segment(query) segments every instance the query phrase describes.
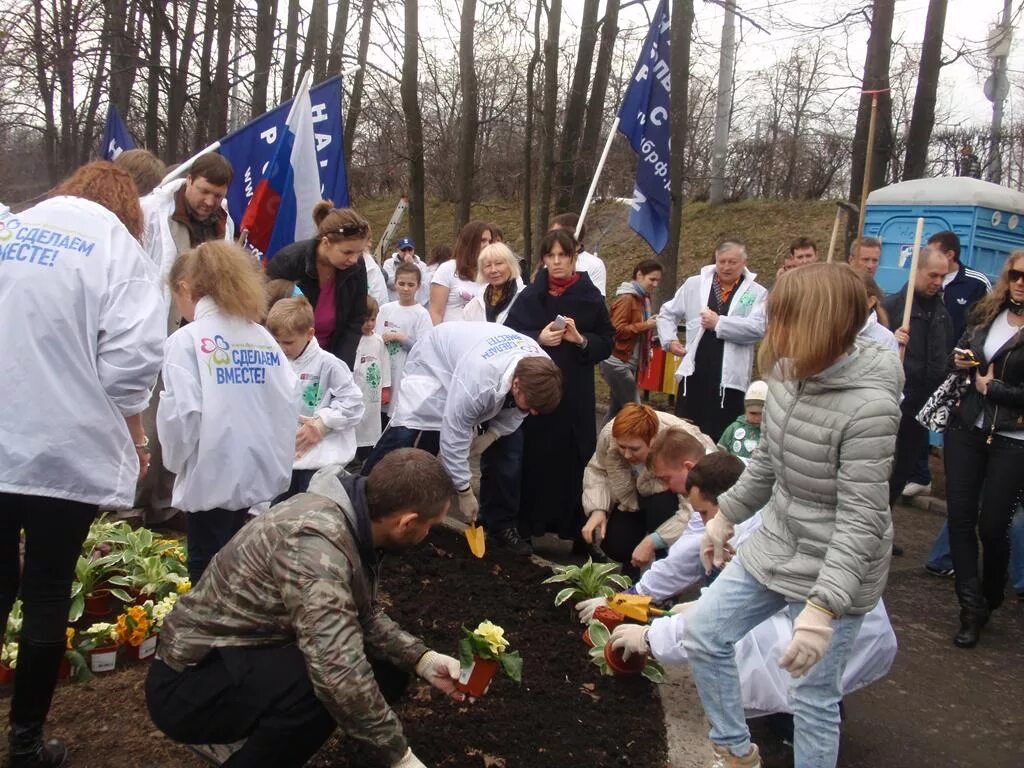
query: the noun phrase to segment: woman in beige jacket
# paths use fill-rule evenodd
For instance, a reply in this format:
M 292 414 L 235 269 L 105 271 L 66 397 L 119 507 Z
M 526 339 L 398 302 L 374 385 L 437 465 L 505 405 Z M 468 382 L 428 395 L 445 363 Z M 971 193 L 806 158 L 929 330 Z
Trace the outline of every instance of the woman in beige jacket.
M 583 481 L 583 506 L 587 521 L 582 530 L 583 539 L 592 545 L 597 538 L 606 554 L 613 559 L 636 568 L 649 566 L 659 550 L 665 551 L 684 532 L 692 511 L 686 499 L 669 491 L 646 465 L 650 444 L 659 432 L 674 427 L 682 429 L 692 437 L 692 463 L 717 449 L 713 440 L 703 433 L 691 422 L 643 405 L 628 404 L 599 433 L 596 450 L 585 469 Z

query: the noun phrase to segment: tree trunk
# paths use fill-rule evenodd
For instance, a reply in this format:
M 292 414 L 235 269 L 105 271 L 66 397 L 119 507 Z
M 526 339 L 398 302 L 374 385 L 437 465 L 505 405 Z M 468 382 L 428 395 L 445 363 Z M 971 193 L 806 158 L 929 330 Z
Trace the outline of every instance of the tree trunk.
M 47 63 L 44 58 L 44 53 L 48 49 L 43 45 L 41 3 L 34 3 L 34 19 L 33 40 L 35 51 L 35 76 L 42 101 L 45 122 L 43 133 L 43 152 L 49 184 L 54 186 L 60 177 L 60 170 L 57 154 L 57 131 L 53 100 L 53 92 Z
M 690 51 L 694 18 L 693 0 L 673 0 L 671 12 L 671 114 L 671 145 L 677 154 L 670 163 L 670 215 L 668 248 L 659 259 L 663 266 L 663 274 L 655 299 L 658 306 L 672 298 L 678 287 L 678 255 L 682 224 L 682 213 L 684 201 L 683 181 L 685 167 L 681 155 L 687 141 L 688 99 L 690 71 Z
M 199 88 L 198 100 L 196 106 L 196 117 L 194 135 L 194 143 L 196 147 L 206 146 L 210 128 L 209 117 L 212 111 L 214 68 L 214 57 L 213 48 L 217 26 L 218 0 L 206 0 L 205 7 L 203 29 L 203 40 L 200 61 Z
M 571 205 L 572 191 L 577 176 L 585 175 L 579 164 L 579 151 L 587 94 L 593 62 L 594 49 L 597 41 L 597 22 L 598 0 L 585 0 L 582 14 L 581 29 L 576 64 L 564 115 L 560 148 L 558 154 L 557 178 L 555 190 L 556 208 L 560 211 L 567 211 Z
M 546 232 L 550 215 L 550 203 L 554 162 L 555 133 L 558 87 L 558 60 L 560 25 L 562 6 L 561 0 L 551 0 L 548 15 L 547 37 L 544 46 L 544 96 L 543 119 L 541 131 L 541 157 L 539 170 L 539 184 L 536 217 L 536 228 L 538 233 Z
M 211 102 L 208 121 L 209 125 L 207 140 L 198 145 L 197 150 L 214 139 L 227 135 L 227 125 L 229 86 L 229 73 L 231 46 L 234 16 L 234 0 L 218 0 L 217 17 L 217 55 L 211 93 Z M 203 116 L 200 114 L 198 122 L 203 122 Z
M 300 75 L 309 69 L 313 69 L 313 82 L 318 82 L 323 79 L 326 68 L 327 28 L 327 0 L 313 0 L 305 44 L 300 66 Z
M 300 0 L 289 0 L 285 37 L 285 50 L 282 77 L 282 89 L 280 98 L 282 102 L 291 98 L 295 87 L 295 73 L 297 62 L 297 47 L 300 5 Z
M 255 45 L 253 53 L 254 59 L 253 88 L 251 107 L 251 117 L 255 117 L 267 111 L 268 91 L 270 72 L 274 55 L 275 26 L 273 22 L 277 15 L 278 0 L 257 0 L 256 12 L 257 24 Z
M 171 62 L 170 85 L 167 100 L 166 144 L 164 154 L 166 162 L 173 163 L 178 161 L 183 148 L 180 141 L 182 124 L 181 119 L 188 94 L 188 81 L 191 56 L 196 40 L 195 23 L 198 12 L 198 0 L 190 0 L 186 10 L 186 22 L 180 28 L 177 23 L 172 25 L 164 13 L 160 18 L 165 26 L 164 32 L 166 39 L 175 41 L 180 38 L 180 50 L 175 58 L 173 47 L 171 51 Z M 175 14 L 178 14 L 178 6 L 174 6 Z
M 350 167 L 356 128 L 360 114 L 367 58 L 374 4 L 374 0 L 363 0 L 363 4 L 358 52 L 358 62 L 359 68 L 353 79 L 352 91 L 348 111 L 345 122 L 345 158 L 346 168 Z
M 110 38 L 110 61 L 109 100 L 119 111 L 124 119 L 128 119 L 131 93 L 136 73 L 139 46 L 135 41 L 138 2 L 134 0 L 129 8 L 125 0 L 105 0 L 105 6 L 109 21 Z
M 941 53 L 947 4 L 947 0 L 930 0 L 924 33 L 917 85 L 910 124 L 906 137 L 907 143 L 903 173 L 903 180 L 923 178 L 926 170 L 928 147 L 934 125 L 934 116 L 937 90 L 942 63 Z
M 717 205 L 724 202 L 725 194 L 725 176 L 731 114 L 732 110 L 736 48 L 735 43 L 735 20 L 736 4 L 735 0 L 725 0 L 725 10 L 721 40 L 715 120 L 709 198 L 710 205 Z
M 405 0 L 404 52 L 401 89 L 402 105 L 405 116 L 407 149 L 409 156 L 409 185 L 408 192 L 410 233 L 418 249 L 424 256 L 428 253 L 425 230 L 425 170 L 422 119 L 418 94 L 418 0 Z
M 160 94 L 160 52 L 162 48 L 163 10 L 159 2 L 150 2 L 149 29 L 150 35 L 148 53 L 147 96 L 145 138 L 146 146 L 154 153 L 159 153 L 159 109 L 161 105 Z M 165 145 L 164 152 L 164 158 L 168 155 Z
M 349 0 L 338 0 L 333 34 L 328 62 L 327 73 L 329 77 L 341 72 L 342 65 L 342 50 L 347 29 L 349 10 Z
M 617 22 L 620 0 L 608 0 L 602 27 L 600 45 L 590 98 L 587 105 L 585 123 L 577 159 L 575 176 L 569 209 L 578 211 L 582 209 L 592 176 L 595 172 L 602 131 L 604 126 L 605 102 L 618 29 Z
M 534 23 L 534 49 L 528 66 L 526 84 L 526 109 L 524 131 L 522 212 L 521 217 L 524 243 L 523 248 L 523 257 L 527 274 L 532 272 L 533 239 L 532 228 L 532 210 L 531 205 L 533 186 L 532 172 L 534 163 L 533 152 L 535 101 L 535 87 L 536 71 L 541 61 L 540 19 L 544 0 L 536 0 Z
M 472 201 L 476 143 L 479 126 L 478 84 L 474 58 L 474 45 L 476 0 L 462 0 L 459 56 L 462 102 L 456 176 L 455 235 L 469 220 Z
M 869 190 L 883 186 L 886 182 L 886 172 L 892 145 L 891 106 L 889 71 L 892 42 L 891 38 L 895 0 L 874 0 L 870 34 L 865 62 L 863 81 L 863 91 L 886 90 L 878 95 L 878 109 L 876 135 L 870 172 L 871 176 Z M 860 102 L 852 151 L 850 200 L 859 206 L 864 203 L 861 198 L 867 152 L 867 141 L 872 99 L 870 95 L 863 94 Z

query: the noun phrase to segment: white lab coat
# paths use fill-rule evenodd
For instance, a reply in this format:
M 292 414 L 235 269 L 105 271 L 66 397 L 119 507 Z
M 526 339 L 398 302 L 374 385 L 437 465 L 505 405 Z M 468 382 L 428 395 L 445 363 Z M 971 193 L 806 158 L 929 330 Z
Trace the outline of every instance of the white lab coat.
M 238 510 L 272 499 L 287 489 L 290 483 L 298 418 L 297 376 L 275 340 L 263 326 L 223 313 L 211 298 L 201 298 L 196 307 L 194 320 L 167 338 L 162 378 L 164 387 L 157 410 L 157 424 L 165 468 L 176 474 L 171 505 L 184 511 L 193 512 L 218 508 Z
M 576 272 L 586 272 L 603 297 L 606 296 L 607 270 L 603 260 L 598 257 L 598 256 L 587 251 L 582 251 L 577 255 Z
M 353 375 L 364 405 L 364 414 L 355 429 L 357 447 L 373 447 L 382 435 L 382 390 L 391 386 L 390 357 L 386 346 L 379 334 L 374 333 L 369 335 L 362 335 L 357 347 Z
M 791 675 L 779 667 L 778 662 L 792 638 L 792 622 L 785 608 L 755 627 L 736 643 L 735 650 L 746 716 L 751 717 L 778 712 L 791 712 L 788 693 Z M 897 641 L 883 604 L 880 600 L 876 607 L 866 614 L 856 639 L 842 679 L 843 695 L 849 694 L 885 676 L 891 667 L 897 650 Z M 642 577 L 636 590 L 660 600 L 678 593 L 703 579 L 704 571 L 699 558 L 700 543 L 703 535 L 703 524 L 696 514 L 683 536 L 672 546 L 667 557 L 655 563 Z M 654 657 L 663 664 L 677 665 L 688 663 L 683 643 L 686 617 L 684 613 L 657 619 L 652 624 L 648 639 Z M 734 549 L 761 524 L 760 512 L 736 527 L 732 542 Z
M 397 398 L 408 354 L 418 340 L 431 332 L 433 325 L 429 312 L 422 304 L 417 303 L 410 306 L 403 306 L 396 301 L 383 305 L 378 315 L 376 329 L 382 336 L 389 332 L 398 332 L 407 336 L 404 344 L 394 341 L 385 342 L 390 358 L 391 399 L 383 410 L 390 416 L 397 406 Z
M 378 302 L 378 308 L 389 301 L 387 283 L 381 267 L 369 252 L 364 252 L 363 257 L 367 272 L 368 294 Z
M 175 194 L 186 183 L 187 179 L 183 177 L 156 188 L 148 195 L 139 200 L 144 216 L 143 246 L 158 270 L 157 277 L 162 293 L 166 309 L 169 310 L 171 305 L 171 294 L 167 279 L 179 252 L 172 235 L 169 221 L 175 210 Z M 229 212 L 224 239 L 229 242 L 233 241 L 234 225 Z M 222 208 L 228 212 L 226 198 L 222 202 Z
M 879 322 L 876 312 L 872 310 L 869 314 L 865 324 L 858 334 L 861 337 L 871 339 L 880 343 L 895 352 L 899 353 L 899 345 L 893 333 L 887 328 Z
M 314 336 L 300 356 L 291 361 L 292 369 L 298 377 L 298 393 L 299 416 L 318 417 L 329 430 L 318 443 L 300 458 L 295 458 L 293 469 L 318 469 L 331 464 L 347 465 L 354 457 L 356 452 L 355 428 L 362 418 L 365 409 L 362 393 L 356 384 L 351 371 L 343 361 L 321 348 Z
M 755 282 L 756 275 L 744 267 L 743 275 L 733 297 L 727 314 L 720 317 L 717 327 L 713 332 L 724 341 L 721 387 L 745 391 L 750 384 L 755 344 L 763 337 L 766 325 L 763 305 L 767 296 L 767 289 Z M 675 372 L 676 381 L 680 381 L 693 374 L 697 349 L 705 330 L 701 325 L 700 314 L 705 307 L 711 290 L 715 265 L 706 265 L 698 274 L 687 279 L 669 302 L 663 304 L 659 311 L 657 325 L 659 339 L 666 350 L 670 342 L 677 339 L 677 325 L 686 323 L 686 353 Z
M 0 365 L 4 373 L 0 385 L 0 492 L 58 498 L 111 507 L 131 507 L 139 469 L 137 454 L 123 418 L 145 411 L 159 368 L 166 321 L 155 280 L 155 271 L 142 248 L 112 212 L 96 203 L 77 197 L 57 197 L 45 201 L 7 220 L 11 237 L 0 241 Z
M 475 297 L 468 303 L 463 311 L 463 320 L 477 322 L 487 322 L 486 315 L 484 292 Z M 519 294 L 526 288 L 521 278 L 517 280 L 517 289 L 516 294 L 505 309 L 499 314 L 494 322 L 500 325 L 504 325 L 506 319 Z
M 400 254 L 395 251 L 382 265 L 382 269 L 386 282 L 389 302 L 396 302 L 399 298 L 394 282 L 396 269 L 402 262 Z M 429 302 L 430 280 L 427 265 L 415 254 L 413 263 L 418 267 L 420 274 L 420 285 L 415 297 L 416 303 L 425 304 Z
M 469 448 L 477 426 L 485 422 L 501 436 L 513 433 L 528 415 L 514 406 L 505 407 L 515 369 L 521 359 L 528 357 L 548 357 L 536 341 L 522 334 L 493 324 L 453 321 L 437 326 L 414 346 L 406 363 L 397 407 L 392 415 L 391 425 L 413 429 L 440 432 L 440 458 L 458 489 L 470 486 Z

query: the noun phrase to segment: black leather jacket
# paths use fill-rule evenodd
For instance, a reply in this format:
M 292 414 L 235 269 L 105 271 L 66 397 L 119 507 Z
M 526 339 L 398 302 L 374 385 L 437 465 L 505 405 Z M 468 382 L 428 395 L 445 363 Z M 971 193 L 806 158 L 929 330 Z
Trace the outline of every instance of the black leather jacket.
M 1019 430 L 1024 429 L 1024 332 L 1019 332 L 1004 345 L 990 361 L 984 354 L 985 341 L 991 328 L 990 324 L 986 326 L 969 326 L 957 346 L 961 348 L 970 348 L 980 364 L 974 371 L 987 371 L 990 364 L 994 364 L 995 378 L 990 382 L 985 397 L 979 393 L 973 383 L 974 372 L 971 376 L 972 383 L 961 399 L 956 414 L 964 426 L 971 427 L 976 423 L 979 415 L 984 415 L 982 430 L 989 434 L 1000 431 Z

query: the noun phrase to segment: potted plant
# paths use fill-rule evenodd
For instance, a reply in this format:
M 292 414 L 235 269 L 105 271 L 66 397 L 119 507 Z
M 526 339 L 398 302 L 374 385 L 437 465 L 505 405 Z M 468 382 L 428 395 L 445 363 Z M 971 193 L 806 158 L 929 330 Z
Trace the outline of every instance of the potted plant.
M 111 623 L 95 623 L 80 632 L 78 650 L 88 661 L 88 666 L 92 673 L 101 673 L 113 671 L 116 667 L 118 648 L 118 626 Z
M 0 684 L 7 685 L 12 684 L 17 664 L 18 644 L 16 641 L 7 641 L 5 640 L 0 647 Z
M 503 628 L 485 619 L 473 632 L 462 626 L 464 636 L 459 642 L 459 653 L 461 668 L 461 674 L 457 685 L 458 689 L 474 697 L 482 696 L 487 690 L 499 667 L 516 683 L 521 683 L 522 661 L 518 651 L 508 651 L 509 643 L 504 636 Z
M 73 623 L 78 621 L 83 614 L 94 616 L 102 616 L 108 614 L 108 591 L 105 584 L 110 573 L 114 556 L 110 555 L 94 558 L 90 556 L 80 555 L 77 560 L 75 570 L 75 579 L 72 585 L 71 596 L 72 600 L 69 612 L 69 621 Z
M 618 572 L 618 563 L 595 563 L 590 558 L 582 566 L 571 565 L 555 567 L 555 575 L 545 579 L 543 583 L 565 583 L 570 584 L 558 592 L 553 603 L 560 606 L 570 600 L 577 601 L 598 597 L 611 597 L 615 592 L 628 590 L 632 585 L 632 579 Z
M 118 616 L 116 626 L 118 641 L 125 649 L 126 657 L 131 660 L 144 660 L 151 657 L 154 653 L 156 648 L 157 632 L 154 622 L 153 613 L 154 603 L 148 599 L 143 604 L 129 606 L 126 611 Z
M 77 682 L 88 680 L 92 676 L 84 655 L 79 650 L 75 641 L 76 632 L 74 628 L 66 627 L 66 647 L 59 671 L 59 680 L 65 680 L 70 678 Z
M 665 676 L 664 668 L 649 655 L 634 654 L 628 659 L 623 659 L 621 652 L 612 648 L 609 642 L 611 633 L 601 622 L 596 620 L 589 623 L 588 630 L 593 646 L 589 651 L 592 662 L 601 669 L 603 674 L 627 676 L 640 674 L 652 682 L 663 683 Z
M 186 575 L 168 570 L 168 563 L 164 556 L 157 554 L 122 559 L 121 566 L 123 573 L 110 577 L 109 582 L 112 586 L 111 594 L 126 604 L 132 604 L 140 600 L 159 600 L 169 594 L 177 591 L 177 587 L 188 580 Z
M 611 632 L 626 619 L 623 615 L 606 606 L 599 606 L 594 612 L 592 620 L 600 622 L 604 626 Z M 589 627 L 583 631 L 583 640 L 589 646 L 593 647 L 593 643 L 590 637 L 590 632 Z

